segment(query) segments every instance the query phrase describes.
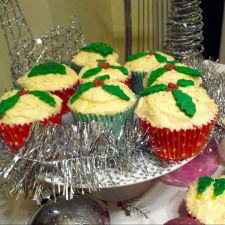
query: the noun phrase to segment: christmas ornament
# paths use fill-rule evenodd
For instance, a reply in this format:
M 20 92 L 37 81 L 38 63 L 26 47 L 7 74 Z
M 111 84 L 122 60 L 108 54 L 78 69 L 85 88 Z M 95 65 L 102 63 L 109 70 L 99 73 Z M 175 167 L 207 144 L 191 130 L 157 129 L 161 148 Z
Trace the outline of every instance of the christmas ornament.
M 165 223 L 164 225 L 203 225 L 202 223 L 192 218 L 186 217 L 180 217 L 173 219 Z
M 170 7 L 168 20 L 167 27 L 167 37 L 166 41 L 164 45 L 164 50 L 172 55 L 176 58 L 180 60 L 191 61 L 201 57 L 201 53 L 202 53 L 204 49 L 201 43 L 203 40 L 203 32 L 202 11 L 200 7 L 200 0 L 171 0 L 170 3 Z
M 35 225 L 45 225 L 56 224 L 54 225 L 63 224 L 96 224 L 103 225 L 110 224 L 110 220 L 108 211 L 102 207 L 102 206 L 92 199 L 86 196 L 78 195 L 79 196 L 74 196 L 74 198 L 70 200 L 67 200 L 63 198 L 59 198 L 56 202 L 50 201 L 43 205 L 36 213 L 32 219 L 28 224 Z
M 182 167 L 175 171 L 161 177 L 161 181 L 177 186 L 186 187 L 188 186 L 201 176 L 211 175 L 216 171 L 219 166 L 220 162 L 219 151 L 219 146 L 216 140 L 215 139 L 211 139 L 207 146 L 205 148 L 198 156 Z

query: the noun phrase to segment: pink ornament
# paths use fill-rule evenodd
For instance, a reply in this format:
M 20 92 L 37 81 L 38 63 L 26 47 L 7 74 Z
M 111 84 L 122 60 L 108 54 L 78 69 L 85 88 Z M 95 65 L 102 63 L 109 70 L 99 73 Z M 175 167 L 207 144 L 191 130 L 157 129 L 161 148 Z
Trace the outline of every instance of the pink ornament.
M 161 181 L 162 181 L 169 184 L 182 187 L 187 187 L 197 179 L 202 176 L 209 176 L 213 174 L 218 168 L 220 163 L 219 149 L 219 145 L 215 139 L 211 139 L 210 141 L 201 153 L 188 163 L 175 171 L 161 177 Z
M 203 224 L 196 220 L 188 217 L 180 217 L 173 219 L 165 223 L 164 225 L 203 225 Z

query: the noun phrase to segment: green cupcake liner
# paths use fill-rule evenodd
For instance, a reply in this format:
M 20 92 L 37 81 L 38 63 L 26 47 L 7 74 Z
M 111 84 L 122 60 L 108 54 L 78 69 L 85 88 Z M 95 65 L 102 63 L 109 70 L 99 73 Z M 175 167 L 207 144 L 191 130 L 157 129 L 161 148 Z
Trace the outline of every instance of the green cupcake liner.
M 83 67 L 83 66 L 78 65 L 72 62 L 71 62 L 70 66 L 78 75 L 80 71 Z
M 148 72 L 132 72 L 131 83 L 131 88 L 134 93 L 139 95 L 144 89 L 143 84 L 143 80 L 145 77 L 147 73 Z
M 72 111 L 72 115 L 73 115 L 75 121 L 80 122 L 88 123 L 92 121 L 95 121 L 101 123 L 106 126 L 110 129 L 112 129 L 112 130 L 115 135 L 119 135 L 120 132 L 122 127 L 125 123 L 125 122 L 128 123 L 132 121 L 134 112 L 134 106 L 128 110 L 124 112 L 118 113 L 114 115 L 102 115 L 88 114 L 84 114 Z

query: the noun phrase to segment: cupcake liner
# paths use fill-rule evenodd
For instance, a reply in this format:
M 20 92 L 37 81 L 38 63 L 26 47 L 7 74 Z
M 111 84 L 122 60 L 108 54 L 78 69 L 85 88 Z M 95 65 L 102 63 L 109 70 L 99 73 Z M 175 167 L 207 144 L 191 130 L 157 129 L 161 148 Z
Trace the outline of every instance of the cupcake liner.
M 80 70 L 84 67 L 79 65 L 78 65 L 72 62 L 71 63 L 69 66 L 78 74 L 79 74 Z
M 72 111 L 72 114 L 75 120 L 76 121 L 85 122 L 83 123 L 88 123 L 92 121 L 95 121 L 103 124 L 110 128 L 116 135 L 119 134 L 122 127 L 125 123 L 131 121 L 130 117 L 131 118 L 133 118 L 133 115 L 134 107 L 133 107 L 128 110 L 124 112 L 118 113 L 114 115 L 102 115 L 88 114 L 84 114 Z
M 154 127 L 148 122 L 146 120 L 140 119 L 140 124 L 146 131 L 147 129 L 149 134 L 152 137 L 148 144 L 149 147 L 153 147 L 155 155 L 161 158 L 168 159 L 182 160 L 183 159 L 189 158 L 197 154 L 204 148 L 209 136 L 211 129 L 215 123 L 216 117 L 205 125 L 200 128 L 196 127 L 192 129 L 183 130 L 183 129 L 176 131 L 177 130 L 171 131 L 167 128 L 158 128 Z
M 131 87 L 132 91 L 136 94 L 140 94 L 144 89 L 143 84 L 143 80 L 145 77 L 147 73 L 148 72 L 132 72 L 131 83 Z
M 2 138 L 5 143 L 10 149 L 13 153 L 17 153 L 22 146 L 24 145 L 29 136 L 29 134 L 32 123 L 28 123 L 16 125 L 12 125 L 1 123 L 0 124 L 0 134 Z M 61 124 L 62 112 L 61 110 L 60 112 L 53 115 L 41 121 L 41 123 L 42 123 L 46 125 L 54 123 L 55 124 Z
M 68 88 L 61 90 L 51 91 L 51 93 L 56 95 L 62 99 L 63 100 L 62 107 L 62 114 L 64 114 L 68 112 L 70 112 L 70 110 L 68 106 L 67 105 L 69 98 L 73 95 L 76 90 L 78 86 L 78 83 L 77 83 L 72 86 Z

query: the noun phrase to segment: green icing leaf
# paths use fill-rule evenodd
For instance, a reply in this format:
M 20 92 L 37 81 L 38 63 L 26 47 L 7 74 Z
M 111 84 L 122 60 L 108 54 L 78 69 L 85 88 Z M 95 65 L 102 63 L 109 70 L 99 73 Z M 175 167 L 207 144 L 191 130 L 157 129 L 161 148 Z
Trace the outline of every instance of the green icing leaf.
M 105 59 L 98 59 L 95 61 L 100 62 L 102 62 L 103 63 L 108 61 Z
M 151 73 L 148 79 L 147 83 L 147 87 L 149 87 L 155 82 L 157 78 L 164 74 L 164 73 L 168 71 L 167 70 L 164 66 L 163 68 L 159 68 L 151 72 Z
M 91 52 L 97 53 L 104 57 L 106 57 L 108 55 L 113 53 L 113 48 L 110 46 L 104 43 L 100 42 L 93 42 L 95 43 L 91 43 L 81 48 L 82 51 Z
M 214 188 L 214 196 L 218 196 L 222 194 L 225 190 L 225 178 L 218 178 L 220 179 L 215 179 L 215 183 L 213 184 Z
M 194 81 L 190 80 L 183 79 L 179 79 L 177 82 L 177 85 L 181 87 L 194 86 Z
M 64 65 L 54 62 L 46 62 L 46 63 L 35 65 L 28 74 L 28 77 L 38 76 L 40 75 L 55 74 L 59 74 L 66 75 L 66 69 Z
M 110 65 L 110 68 L 115 69 L 117 69 L 121 71 L 121 73 L 125 74 L 123 75 L 128 75 L 129 73 L 126 67 L 120 66 L 118 66 Z
M 70 98 L 70 102 L 71 104 L 75 102 L 79 96 L 83 94 L 83 93 L 87 91 L 91 88 L 94 87 L 94 82 L 88 82 L 86 83 L 85 83 L 78 87 L 77 91 L 76 91 L 72 97 Z
M 196 77 L 200 77 L 202 76 L 201 72 L 195 69 L 188 67 L 180 66 L 176 66 L 175 69 L 177 72 L 185 74 L 191 76 Z
M 128 101 L 130 100 L 130 97 L 125 94 L 122 89 L 118 86 L 113 85 L 109 85 L 103 84 L 101 87 L 107 92 L 118 97 L 123 100 Z
M 97 74 L 102 71 L 102 66 L 98 66 L 92 69 L 90 69 L 86 71 L 85 72 L 82 76 L 82 78 L 88 78 L 93 76 Z
M 37 97 L 42 101 L 53 107 L 57 106 L 56 105 L 56 101 L 55 100 L 48 92 L 35 90 L 36 91 L 31 91 L 28 93 Z
M 110 77 L 107 73 L 106 75 L 99 76 L 94 79 L 97 80 L 99 81 L 102 80 L 110 79 Z
M 159 53 L 157 52 L 155 52 L 154 55 L 156 59 L 159 63 L 167 62 L 167 58 Z
M 159 85 L 155 85 L 147 89 L 140 93 L 140 96 L 147 96 L 147 95 L 162 91 L 165 91 L 167 89 L 167 85 L 163 84 L 157 84 Z
M 12 96 L 7 99 L 0 101 L 0 117 L 2 117 L 5 112 L 13 107 L 18 101 L 20 97 L 20 96 L 18 93 Z
M 208 176 L 202 176 L 204 177 L 200 177 L 198 181 L 198 187 L 197 192 L 199 195 L 203 193 L 204 193 L 204 192 L 208 186 L 209 187 L 214 181 L 214 179 Z
M 169 64 L 170 66 L 175 64 L 180 62 L 176 60 L 172 60 L 174 61 L 168 61 L 166 62 L 168 66 Z
M 196 111 L 196 105 L 193 103 L 192 98 L 192 97 L 185 93 L 184 93 L 180 90 L 174 88 L 172 91 L 172 93 L 176 101 L 177 106 L 179 107 L 181 111 L 185 113 L 187 116 L 192 117 L 193 117 Z
M 143 57 L 148 55 L 148 52 L 143 52 L 141 53 L 136 53 L 129 56 L 128 55 L 127 61 L 132 61 Z

